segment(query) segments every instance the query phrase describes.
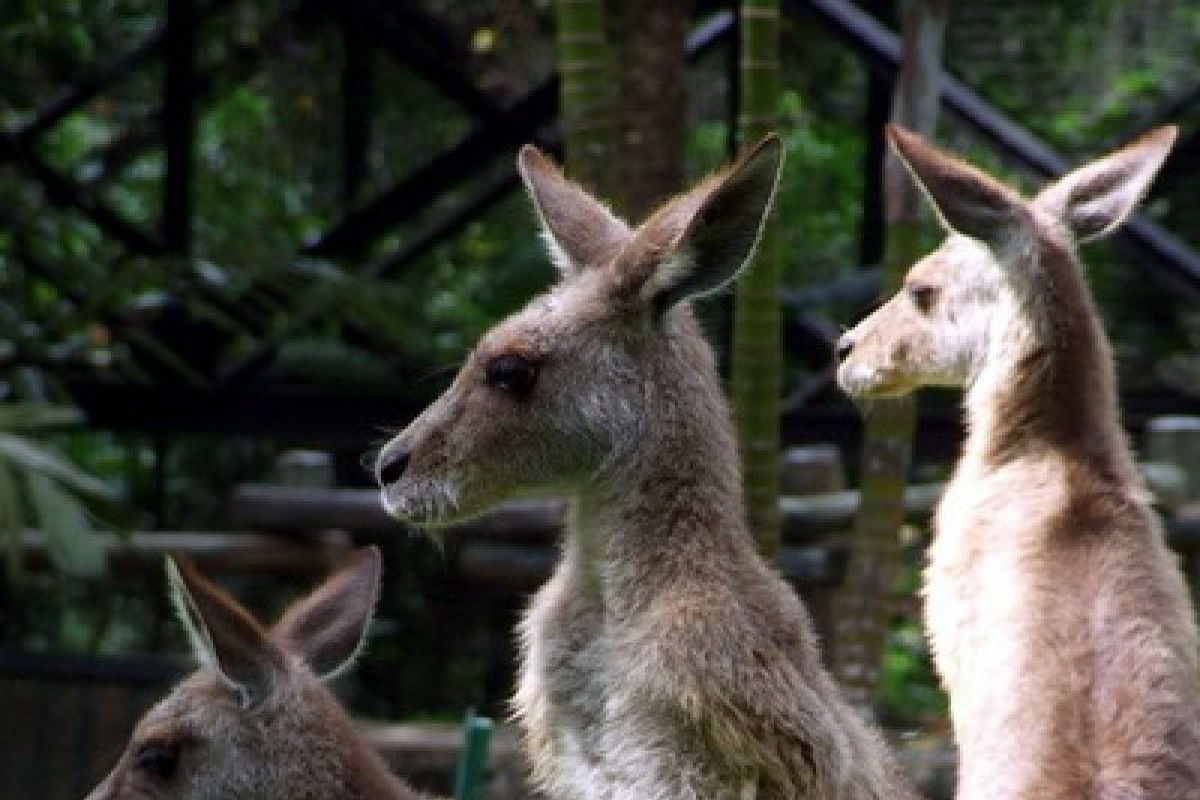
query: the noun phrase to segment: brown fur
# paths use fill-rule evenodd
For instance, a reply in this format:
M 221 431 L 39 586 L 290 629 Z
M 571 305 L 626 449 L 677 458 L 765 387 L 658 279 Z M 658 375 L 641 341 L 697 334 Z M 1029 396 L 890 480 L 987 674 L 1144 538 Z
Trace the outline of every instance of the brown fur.
M 176 600 L 202 665 L 144 716 L 114 769 L 89 795 L 87 800 L 343 800 L 420 800 L 424 798 L 393 777 L 371 746 L 354 730 L 353 723 L 320 679 L 347 666 L 359 648 L 376 601 L 381 561 L 376 548 L 367 548 L 306 598 L 293 605 L 275 627 L 266 632 L 238 603 L 182 561 L 171 572 Z M 154 746 L 172 752 L 166 773 L 155 769 L 146 756 Z
M 1075 239 L 1113 230 L 1143 194 L 1174 136 L 1162 129 L 1124 150 L 1078 170 L 1029 201 L 900 129 L 888 135 L 952 232 L 944 247 L 911 268 L 904 290 L 845 336 L 840 378 L 847 390 L 862 396 L 900 393 L 927 383 L 966 385 L 969 434 L 960 463 L 939 507 L 925 584 L 927 626 L 939 672 L 950 694 L 955 734 L 960 749 L 959 798 L 1052 800 L 1177 799 L 1200 797 L 1200 679 L 1193 614 L 1176 560 L 1169 552 L 1120 425 L 1111 354 L 1075 255 Z M 917 286 L 931 291 L 920 308 Z
M 546 228 L 546 236 L 564 277 L 561 283 L 485 335 L 448 391 L 384 449 L 378 461 L 384 504 L 396 516 L 432 527 L 457 521 L 518 493 L 556 490 L 572 497 L 562 558 L 551 580 L 537 593 L 520 627 L 523 661 L 515 704 L 537 783 L 558 800 L 690 800 L 906 797 L 907 789 L 879 739 L 848 706 L 821 664 L 812 623 L 792 590 L 759 556 L 744 523 L 736 445 L 712 354 L 686 300 L 724 286 L 750 256 L 773 192 L 780 159 L 779 141 L 770 138 L 740 161 L 664 206 L 614 248 L 596 248 L 614 228 L 608 212 L 529 148 L 522 152 L 521 170 Z M 536 384 L 518 394 L 488 382 L 499 357 L 515 354 L 538 366 Z M 590 253 L 582 264 L 567 254 Z

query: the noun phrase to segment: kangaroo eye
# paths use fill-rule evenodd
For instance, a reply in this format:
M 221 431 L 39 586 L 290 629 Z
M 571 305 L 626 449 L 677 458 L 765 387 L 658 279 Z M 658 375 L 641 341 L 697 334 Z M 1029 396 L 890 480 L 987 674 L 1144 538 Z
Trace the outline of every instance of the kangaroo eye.
M 149 741 L 140 745 L 134 753 L 133 762 L 135 769 L 160 781 L 169 781 L 173 776 L 179 761 L 179 745 L 175 742 Z
M 532 391 L 537 377 L 537 366 L 525 358 L 511 353 L 494 357 L 486 366 L 486 383 L 490 386 L 504 391 L 519 399 L 527 398 Z
M 907 290 L 918 310 L 923 313 L 927 313 L 931 311 L 937 299 L 938 291 L 937 287 L 926 285 L 909 285 Z

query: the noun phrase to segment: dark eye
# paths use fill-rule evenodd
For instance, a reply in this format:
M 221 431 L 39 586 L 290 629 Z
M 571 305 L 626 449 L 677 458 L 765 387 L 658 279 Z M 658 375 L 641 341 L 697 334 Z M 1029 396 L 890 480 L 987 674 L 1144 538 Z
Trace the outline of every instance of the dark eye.
M 133 758 L 134 768 L 140 772 L 161 781 L 169 781 L 173 776 L 179 761 L 179 746 L 177 742 L 148 741 L 140 745 L 135 752 Z
M 938 295 L 938 290 L 936 287 L 927 285 L 908 285 L 907 290 L 917 308 L 923 313 L 927 313 L 932 310 Z
M 493 358 L 486 366 L 486 381 L 489 386 L 502 390 L 520 399 L 527 398 L 532 391 L 537 375 L 537 366 L 522 356 L 507 354 Z

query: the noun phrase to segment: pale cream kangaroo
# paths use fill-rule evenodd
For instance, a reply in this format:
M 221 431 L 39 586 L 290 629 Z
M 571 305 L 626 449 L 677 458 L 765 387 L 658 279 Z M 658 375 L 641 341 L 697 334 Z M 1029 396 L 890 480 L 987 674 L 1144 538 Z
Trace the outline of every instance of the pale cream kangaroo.
M 850 394 L 866 397 L 900 394 L 928 384 L 965 386 L 968 439 L 939 511 L 925 579 L 925 616 L 938 670 L 949 693 L 960 760 L 958 797 L 964 800 L 1194 800 L 1200 797 L 1200 704 L 1196 629 L 1184 582 L 1142 484 L 1119 422 L 1112 357 L 1080 270 L 1076 244 L 1115 230 L 1140 200 L 1173 143 L 1175 129 L 1162 127 L 1130 146 L 1072 172 L 1030 200 L 894 126 L 887 136 L 929 198 L 949 235 L 940 248 L 912 267 L 900 292 L 842 339 L 839 381 Z
M 538 785 L 557 800 L 795 800 L 799 798 L 895 798 L 907 795 L 878 737 L 851 710 L 822 666 L 811 622 L 793 592 L 759 556 L 744 524 L 736 447 L 712 352 L 702 337 L 688 301 L 726 286 L 750 257 L 771 202 L 781 163 L 781 142 L 771 136 L 730 167 L 667 203 L 633 230 L 527 146 L 518 161 L 562 281 L 482 337 L 449 390 L 382 451 L 377 464 L 384 505 L 396 517 L 429 527 L 453 523 L 521 493 L 556 491 L 572 498 L 561 562 L 551 580 L 537 593 L 520 628 L 523 658 L 515 706 Z
M 356 733 L 348 716 L 321 681 L 349 666 L 361 647 L 378 595 L 381 561 L 376 548 L 365 549 L 309 596 L 292 606 L 270 631 L 261 627 L 242 607 L 183 562 L 168 564 L 172 595 L 201 667 L 144 716 L 114 770 L 89 796 L 87 800 L 420 800 L 424 797 L 394 779 L 369 744 Z

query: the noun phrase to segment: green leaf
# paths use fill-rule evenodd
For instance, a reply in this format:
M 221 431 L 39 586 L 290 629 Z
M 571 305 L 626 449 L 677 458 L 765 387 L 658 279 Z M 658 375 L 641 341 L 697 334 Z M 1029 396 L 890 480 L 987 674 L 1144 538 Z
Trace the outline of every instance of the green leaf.
M 60 483 L 70 492 L 85 498 L 106 503 L 115 503 L 119 499 L 116 491 L 106 483 L 87 474 L 55 452 L 26 438 L 9 433 L 0 433 L 0 456 L 7 458 L 16 469 L 36 473 Z
M 37 402 L 0 403 L 0 430 L 11 431 L 23 431 L 77 425 L 85 421 L 82 412 L 74 406 L 54 405 Z
M 77 499 L 44 474 L 32 471 L 25 474 L 25 480 L 36 516 L 37 524 L 46 536 L 48 556 L 54 567 L 64 573 L 78 577 L 93 577 L 103 574 L 105 567 L 105 549 L 94 533 L 84 508 Z

